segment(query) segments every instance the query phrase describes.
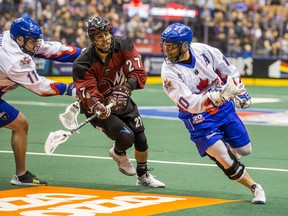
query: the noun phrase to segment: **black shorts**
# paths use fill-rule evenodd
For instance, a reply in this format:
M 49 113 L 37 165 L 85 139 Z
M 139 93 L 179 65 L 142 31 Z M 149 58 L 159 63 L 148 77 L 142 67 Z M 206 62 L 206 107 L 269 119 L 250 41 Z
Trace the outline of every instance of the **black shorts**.
M 127 126 L 136 134 L 140 132 L 145 130 L 145 128 L 141 117 L 139 113 L 138 108 L 134 101 L 130 98 L 127 105 L 123 110 L 117 111 L 112 111 L 111 115 L 106 119 L 103 120 L 95 118 L 90 123 L 97 129 L 101 130 L 110 138 L 114 140 L 115 140 L 119 133 L 121 129 L 125 126 Z M 85 114 L 87 118 L 91 116 L 91 114 L 88 114 L 85 110 Z

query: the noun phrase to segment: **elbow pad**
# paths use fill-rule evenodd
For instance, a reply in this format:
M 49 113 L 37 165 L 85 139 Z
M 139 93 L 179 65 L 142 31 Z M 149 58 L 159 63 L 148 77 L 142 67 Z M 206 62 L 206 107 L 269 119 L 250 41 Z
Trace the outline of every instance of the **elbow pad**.
M 133 78 L 128 78 L 127 82 L 123 85 L 131 90 L 133 90 L 137 88 L 138 86 L 138 82 L 137 78 L 131 77 Z

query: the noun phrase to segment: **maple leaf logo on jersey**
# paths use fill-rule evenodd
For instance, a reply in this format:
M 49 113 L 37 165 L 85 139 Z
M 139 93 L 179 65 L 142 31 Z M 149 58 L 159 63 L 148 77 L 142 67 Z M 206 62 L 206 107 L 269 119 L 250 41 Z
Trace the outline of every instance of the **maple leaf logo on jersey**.
M 20 59 L 20 67 L 28 67 L 26 66 L 30 65 L 31 61 L 32 61 L 30 57 L 29 59 L 29 56 L 25 56 L 21 61 Z
M 170 81 L 166 79 L 164 82 L 164 85 L 165 91 L 169 92 L 173 90 L 174 88 L 171 81 Z
M 201 91 L 208 87 L 209 86 L 209 82 L 208 79 L 202 80 L 201 78 L 200 81 L 198 85 L 197 84 L 197 89 L 199 89 Z

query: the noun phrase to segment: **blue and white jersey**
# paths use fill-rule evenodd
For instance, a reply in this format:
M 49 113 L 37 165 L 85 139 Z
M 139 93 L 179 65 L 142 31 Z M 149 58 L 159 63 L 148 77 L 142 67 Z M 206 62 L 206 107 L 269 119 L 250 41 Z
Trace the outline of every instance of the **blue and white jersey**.
M 175 102 L 180 109 L 187 111 L 193 114 L 196 114 L 206 112 L 209 99 L 205 94 L 211 90 L 215 90 L 225 83 L 228 75 L 233 77 L 237 85 L 240 81 L 240 75 L 236 67 L 228 62 L 224 55 L 217 49 L 205 44 L 199 43 L 191 43 L 190 50 L 192 54 L 192 63 L 190 64 L 177 63 L 173 64 L 168 61 L 164 61 L 161 71 L 161 76 L 164 90 L 170 99 Z
M 16 88 L 18 85 L 22 86 L 31 91 L 39 95 L 44 96 L 56 95 L 59 94 L 53 84 L 55 82 L 37 74 L 36 67 L 34 60 L 31 56 L 23 52 L 18 45 L 10 36 L 10 32 L 9 30 L 0 35 L 0 98 L 5 93 Z M 39 49 L 35 55 L 37 57 L 54 60 L 62 62 L 73 62 L 78 56 L 81 52 L 81 48 L 72 47 L 67 45 L 63 45 L 58 42 L 45 42 L 41 40 Z
M 217 49 L 207 45 L 199 43 L 191 43 L 190 50 L 192 57 L 192 64 L 187 64 L 179 63 L 171 64 L 168 60 L 163 63 L 161 73 L 164 91 L 168 96 L 179 108 L 179 112 L 178 116 L 184 123 L 190 134 L 190 138 L 196 145 L 201 156 L 205 156 L 205 153 L 208 147 L 214 144 L 217 140 L 222 139 L 233 147 L 238 148 L 243 146 L 250 142 L 248 134 L 242 122 L 236 114 L 233 101 L 229 101 L 218 107 L 214 106 L 206 94 L 208 91 L 217 91 L 226 82 L 228 75 L 234 78 L 234 82 L 238 85 L 240 82 L 240 75 L 236 67 L 228 62 L 224 55 Z

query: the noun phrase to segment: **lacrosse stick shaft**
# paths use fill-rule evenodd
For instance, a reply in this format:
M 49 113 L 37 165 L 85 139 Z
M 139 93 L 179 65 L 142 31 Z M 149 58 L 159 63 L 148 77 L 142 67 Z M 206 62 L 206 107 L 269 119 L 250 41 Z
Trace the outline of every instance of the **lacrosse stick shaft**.
M 240 96 L 236 96 L 235 99 L 242 104 L 243 104 L 243 100 L 240 98 L 238 97 Z
M 77 130 L 81 128 L 95 118 L 100 114 L 100 112 L 96 112 L 96 113 L 88 118 L 82 122 L 75 128 L 74 127 L 71 131 L 70 129 L 71 134 L 75 133 Z M 110 108 L 114 106 L 114 103 L 111 103 L 109 104 L 105 107 Z
M 82 122 L 76 127 L 69 131 L 67 131 L 59 130 L 54 132 L 50 132 L 45 142 L 44 147 L 45 152 L 50 155 L 53 154 L 53 153 L 57 147 L 59 145 L 67 141 L 69 137 L 79 129 L 85 125 L 99 115 L 101 113 L 96 112 L 96 113 Z M 115 103 L 111 103 L 106 106 L 108 108 L 110 108 L 115 105 Z

